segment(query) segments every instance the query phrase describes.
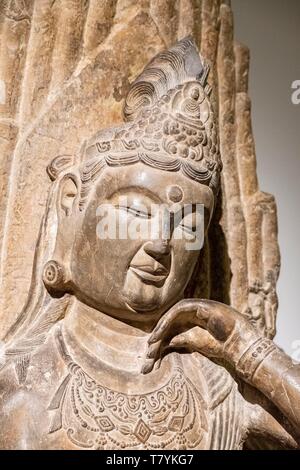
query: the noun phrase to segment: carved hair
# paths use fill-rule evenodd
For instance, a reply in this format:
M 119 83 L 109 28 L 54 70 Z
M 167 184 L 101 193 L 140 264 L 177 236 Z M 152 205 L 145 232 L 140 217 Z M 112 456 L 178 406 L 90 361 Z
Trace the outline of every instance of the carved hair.
M 173 89 L 180 85 L 198 80 L 204 87 L 209 70 L 202 59 L 192 38 L 188 37 L 179 42 L 168 50 L 160 53 L 152 59 L 132 84 L 125 100 L 123 113 L 126 121 L 135 121 L 144 108 L 150 108 L 164 96 L 168 91 Z M 211 89 L 207 84 L 206 91 L 209 96 Z
M 209 68 L 200 56 L 194 41 L 190 38 L 185 38 L 167 51 L 160 53 L 147 65 L 142 73 L 132 84 L 124 103 L 124 116 L 127 123 L 120 127 L 99 133 L 86 143 L 85 152 L 85 161 L 81 168 L 81 176 L 82 186 L 80 206 L 84 207 L 90 188 L 105 166 L 113 166 L 128 165 L 140 162 L 163 171 L 181 171 L 188 177 L 210 187 L 216 195 L 219 187 L 221 164 L 216 120 L 209 97 L 211 89 L 207 82 Z

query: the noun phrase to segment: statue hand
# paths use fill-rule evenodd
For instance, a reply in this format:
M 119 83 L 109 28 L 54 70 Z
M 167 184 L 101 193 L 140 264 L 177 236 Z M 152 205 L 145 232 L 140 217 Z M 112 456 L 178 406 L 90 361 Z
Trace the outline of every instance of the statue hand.
M 194 299 L 180 301 L 161 317 L 153 331 L 148 341 L 149 347 L 146 362 L 144 365 L 142 372 L 146 374 L 152 370 L 156 360 L 160 358 L 163 352 L 168 348 L 183 348 L 194 351 L 198 351 L 208 357 L 223 358 L 235 368 L 244 353 L 254 343 L 262 337 L 245 317 L 231 307 L 215 301 Z

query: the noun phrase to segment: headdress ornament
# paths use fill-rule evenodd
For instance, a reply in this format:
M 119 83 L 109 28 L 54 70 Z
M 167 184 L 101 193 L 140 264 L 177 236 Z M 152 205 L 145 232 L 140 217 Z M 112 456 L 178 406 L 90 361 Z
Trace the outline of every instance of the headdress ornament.
M 81 172 L 81 177 L 83 185 L 81 205 L 83 206 L 90 186 L 104 166 L 116 166 L 133 164 L 140 161 L 149 166 L 167 171 L 181 171 L 188 177 L 211 187 L 215 194 L 218 191 L 221 167 L 216 120 L 210 99 L 211 88 L 207 83 L 209 69 L 200 55 L 192 38 L 188 37 L 180 41 L 173 47 L 157 55 L 132 84 L 125 100 L 123 113 L 126 122 L 123 126 L 102 131 L 85 144 L 85 159 Z

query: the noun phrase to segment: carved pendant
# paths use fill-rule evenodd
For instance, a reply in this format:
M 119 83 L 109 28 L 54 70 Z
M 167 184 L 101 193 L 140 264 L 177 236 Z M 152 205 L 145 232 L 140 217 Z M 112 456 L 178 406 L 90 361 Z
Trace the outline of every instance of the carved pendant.
M 78 447 L 103 450 L 112 449 L 196 449 L 201 447 L 201 442 L 207 429 L 207 422 L 204 410 L 204 402 L 200 393 L 184 374 L 183 370 L 179 367 L 175 367 L 170 378 L 164 384 L 152 392 L 143 395 L 135 394 L 126 394 L 112 390 L 96 382 L 78 365 L 72 361 L 68 361 L 69 374 L 65 378 L 56 392 L 48 409 L 53 413 L 50 434 L 62 428 L 66 431 L 69 440 Z

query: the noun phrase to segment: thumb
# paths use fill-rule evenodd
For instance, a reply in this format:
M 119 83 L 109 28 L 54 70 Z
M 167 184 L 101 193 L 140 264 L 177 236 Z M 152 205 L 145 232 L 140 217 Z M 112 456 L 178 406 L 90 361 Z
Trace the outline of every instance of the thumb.
M 192 347 L 195 349 L 200 349 L 205 346 L 213 340 L 213 338 L 209 332 L 199 327 L 195 327 L 174 337 L 170 342 L 170 346 L 177 347 Z
M 172 339 L 169 344 L 172 347 L 180 348 L 187 347 L 189 346 L 191 342 L 191 338 L 189 332 L 185 332 L 187 333 L 182 333 L 178 335 L 173 338 Z
M 201 352 L 206 355 L 212 356 L 218 356 L 219 351 L 220 347 L 219 343 L 215 339 L 209 332 L 199 327 L 194 327 L 194 328 L 178 335 L 173 338 L 169 344 L 175 348 L 187 348 L 196 351 Z

